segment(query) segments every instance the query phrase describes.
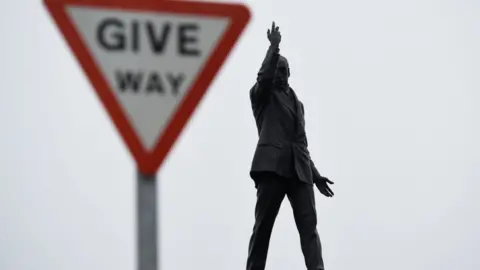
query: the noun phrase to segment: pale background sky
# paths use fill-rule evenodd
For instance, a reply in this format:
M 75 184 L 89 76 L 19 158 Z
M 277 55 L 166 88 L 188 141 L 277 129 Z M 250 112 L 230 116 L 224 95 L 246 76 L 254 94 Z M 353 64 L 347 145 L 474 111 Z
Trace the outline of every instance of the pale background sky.
M 225 270 L 244 269 L 248 243 L 254 220 L 255 189 L 248 173 L 257 137 L 248 95 L 268 45 L 265 35 L 272 20 L 277 20 L 283 35 L 281 51 L 290 61 L 292 73 L 291 84 L 305 105 L 308 137 L 312 156 L 322 173 L 335 181 L 333 199 L 326 199 L 317 192 L 318 224 L 327 270 L 352 269 L 385 270 L 480 270 L 480 215 L 478 191 L 480 187 L 480 51 L 480 2 L 471 0 L 419 0 L 385 1 L 376 0 L 308 1 L 246 0 L 254 17 L 158 175 L 160 182 L 161 270 L 186 270 L 196 269 Z M 0 24 L 0 67 L 2 82 L 0 107 L 0 270 L 75 270 L 134 269 L 134 186 L 135 167 L 131 156 L 55 26 L 40 1 L 2 1 Z M 285 200 L 274 228 L 268 260 L 267 269 L 284 270 L 305 269 L 290 204 Z

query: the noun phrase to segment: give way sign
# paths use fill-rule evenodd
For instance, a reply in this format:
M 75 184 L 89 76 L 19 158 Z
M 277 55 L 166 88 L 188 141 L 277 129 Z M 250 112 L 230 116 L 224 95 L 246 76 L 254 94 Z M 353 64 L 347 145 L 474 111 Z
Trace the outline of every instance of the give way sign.
M 247 7 L 239 4 L 228 4 L 182 1 L 138 0 L 44 0 L 44 3 L 84 71 L 133 156 L 141 173 L 150 175 L 156 172 L 198 104 L 249 21 L 250 13 Z

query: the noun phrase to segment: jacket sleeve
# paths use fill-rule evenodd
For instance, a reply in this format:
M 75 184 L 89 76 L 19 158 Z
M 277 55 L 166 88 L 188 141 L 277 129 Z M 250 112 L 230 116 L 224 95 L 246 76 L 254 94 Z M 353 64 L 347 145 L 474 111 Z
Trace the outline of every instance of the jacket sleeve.
M 276 46 L 270 46 L 267 52 L 261 67 L 257 75 L 257 79 L 256 84 L 251 88 L 250 94 L 252 101 L 256 101 L 266 96 L 271 89 L 275 75 L 277 65 L 279 57 L 279 48 Z
M 323 178 L 317 169 L 314 163 L 310 157 L 310 165 L 312 173 L 312 179 L 314 184 L 317 185 L 317 186 L 323 182 Z M 303 104 L 301 104 L 301 108 L 303 116 L 303 118 L 305 113 Z M 308 142 L 306 136 L 305 137 L 305 142 L 308 146 Z
M 310 158 L 310 165 L 312 172 L 312 179 L 314 184 L 317 185 L 321 184 L 321 183 L 325 181 L 323 181 L 324 177 L 323 178 L 317 169 L 313 161 Z

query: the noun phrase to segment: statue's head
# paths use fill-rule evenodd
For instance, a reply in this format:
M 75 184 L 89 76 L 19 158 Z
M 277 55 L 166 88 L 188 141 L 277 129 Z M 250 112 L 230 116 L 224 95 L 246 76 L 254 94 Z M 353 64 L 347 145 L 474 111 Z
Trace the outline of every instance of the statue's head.
M 290 75 L 290 71 L 287 59 L 285 57 L 281 56 L 280 56 L 277 64 L 277 68 L 276 72 L 275 79 L 276 84 L 283 85 L 289 84 L 288 83 L 288 79 Z
M 277 65 L 277 74 L 278 74 L 287 78 L 290 76 L 290 71 L 288 61 L 284 56 L 280 55 Z

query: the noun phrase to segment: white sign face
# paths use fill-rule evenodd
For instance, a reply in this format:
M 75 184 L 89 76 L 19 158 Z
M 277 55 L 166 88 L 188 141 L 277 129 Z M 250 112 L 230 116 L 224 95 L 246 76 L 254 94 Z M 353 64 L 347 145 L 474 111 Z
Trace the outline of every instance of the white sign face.
M 185 95 L 189 90 L 230 23 L 228 18 L 221 18 L 203 17 L 199 15 L 190 15 L 106 9 L 92 7 L 68 6 L 67 12 L 98 67 L 126 114 L 130 123 L 146 150 L 152 150 Z

